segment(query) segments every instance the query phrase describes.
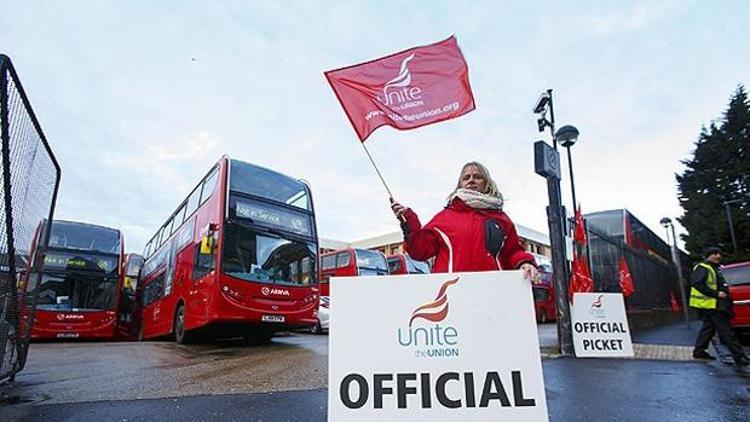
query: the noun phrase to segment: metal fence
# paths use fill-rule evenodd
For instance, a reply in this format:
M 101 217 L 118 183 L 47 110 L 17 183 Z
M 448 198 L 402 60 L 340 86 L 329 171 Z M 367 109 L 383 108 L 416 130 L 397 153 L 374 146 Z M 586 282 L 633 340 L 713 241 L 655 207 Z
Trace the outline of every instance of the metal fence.
M 60 179 L 60 168 L 50 148 L 9 58 L 0 54 L 0 136 L 2 143 L 2 150 L 0 191 L 3 199 L 0 215 L 0 382 L 13 377 L 25 364 L 36 302 L 36 289 L 26 287 L 38 285 L 40 274 L 37 267 L 41 262 L 48 243 L 49 225 L 45 221 L 51 221 Z
M 637 249 L 627 246 L 622 238 L 609 236 L 589 226 L 587 228 L 592 276 L 595 284 L 595 291 L 606 292 L 621 292 L 619 271 L 621 257 L 625 257 L 634 284 L 634 293 L 625 300 L 628 308 L 641 310 L 667 308 L 671 307 L 673 297 L 679 302 L 681 301 L 680 286 L 677 274 L 676 267 L 662 257 Z

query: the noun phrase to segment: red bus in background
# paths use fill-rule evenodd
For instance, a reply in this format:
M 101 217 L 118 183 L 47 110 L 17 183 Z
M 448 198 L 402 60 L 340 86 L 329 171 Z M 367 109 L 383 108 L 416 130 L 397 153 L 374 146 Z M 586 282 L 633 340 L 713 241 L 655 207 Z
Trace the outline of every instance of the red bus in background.
M 389 272 L 391 275 L 406 274 L 426 274 L 430 273 L 430 267 L 426 262 L 418 261 L 411 258 L 406 254 L 395 254 L 387 257 Z
M 534 303 L 537 322 L 542 323 L 556 320 L 556 309 L 554 283 L 552 272 L 547 272 L 540 268 L 540 272 L 541 280 L 539 284 L 533 285 L 532 289 L 533 293 Z
M 51 225 L 49 245 L 41 267 L 41 278 L 36 286 L 36 277 L 29 278 L 28 290 L 37 290 L 37 303 L 31 333 L 31 339 L 91 338 L 116 339 L 116 328 L 122 278 L 124 248 L 121 231 L 115 229 L 84 223 L 54 220 Z
M 329 252 L 321 255 L 321 263 L 320 267 L 321 279 L 321 290 L 320 294 L 323 296 L 329 296 L 329 283 L 331 277 L 350 276 L 383 275 L 388 275 L 388 263 L 384 254 L 378 251 L 356 248 L 347 248 Z
M 267 342 L 277 331 L 316 325 L 314 314 L 318 306 L 317 260 L 318 244 L 311 192 L 306 183 L 265 168 L 223 157 L 205 176 L 159 229 L 145 247 L 144 254 L 146 261 L 141 273 L 139 302 L 142 310 L 142 338 L 152 338 L 171 335 L 180 343 L 188 342 L 198 336 L 215 338 L 241 336 L 252 342 Z

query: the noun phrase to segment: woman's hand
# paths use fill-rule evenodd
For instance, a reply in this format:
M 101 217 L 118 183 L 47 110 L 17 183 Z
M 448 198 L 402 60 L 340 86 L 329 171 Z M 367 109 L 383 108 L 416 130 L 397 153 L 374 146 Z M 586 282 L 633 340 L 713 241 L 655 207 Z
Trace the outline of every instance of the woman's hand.
M 391 205 L 391 208 L 394 214 L 399 221 L 403 221 L 406 219 L 403 215 L 408 208 L 399 203 L 395 201 L 393 201 Z
M 524 275 L 524 279 L 530 280 L 534 284 L 538 284 L 541 280 L 540 274 L 536 267 L 529 263 L 523 263 L 519 269 L 523 271 Z

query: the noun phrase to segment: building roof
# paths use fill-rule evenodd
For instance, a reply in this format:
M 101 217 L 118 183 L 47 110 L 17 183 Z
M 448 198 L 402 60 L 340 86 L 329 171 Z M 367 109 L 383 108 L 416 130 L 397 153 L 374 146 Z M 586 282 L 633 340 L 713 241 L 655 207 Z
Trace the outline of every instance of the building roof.
M 377 236 L 349 242 L 340 241 L 331 239 L 323 238 L 319 239 L 321 248 L 330 249 L 340 249 L 350 247 L 364 248 L 367 249 L 379 247 L 390 244 L 398 244 L 403 242 L 403 234 L 399 231 L 395 231 Z M 548 246 L 550 245 L 549 235 L 516 223 L 518 234 L 521 238 Z

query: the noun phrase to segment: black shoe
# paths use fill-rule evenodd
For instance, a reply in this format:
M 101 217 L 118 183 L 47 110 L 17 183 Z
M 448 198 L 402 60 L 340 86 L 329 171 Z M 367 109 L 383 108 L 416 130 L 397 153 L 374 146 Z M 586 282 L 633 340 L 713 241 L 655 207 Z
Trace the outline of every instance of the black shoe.
M 693 359 L 710 360 L 715 360 L 716 358 L 704 350 L 693 351 Z
M 743 358 L 735 359 L 735 366 L 739 368 L 742 368 L 750 366 L 750 359 L 747 357 L 741 357 Z

